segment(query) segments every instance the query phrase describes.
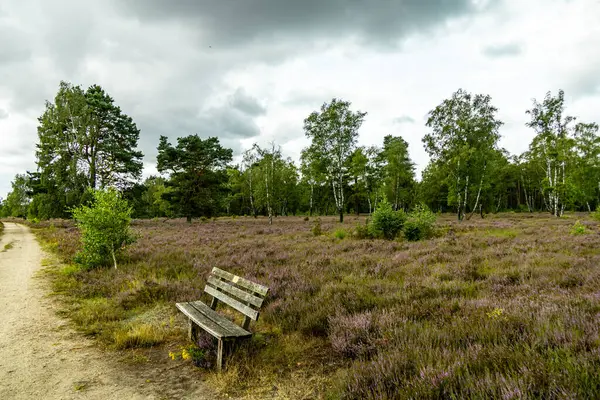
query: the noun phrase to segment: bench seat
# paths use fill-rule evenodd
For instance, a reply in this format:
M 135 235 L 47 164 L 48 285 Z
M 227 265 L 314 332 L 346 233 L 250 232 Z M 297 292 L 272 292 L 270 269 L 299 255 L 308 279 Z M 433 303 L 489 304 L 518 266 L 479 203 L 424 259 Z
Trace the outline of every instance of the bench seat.
M 194 302 L 176 303 L 176 307 L 188 317 L 192 321 L 200 327 L 218 339 L 227 338 L 245 338 L 253 335 L 249 332 L 212 309 L 207 305 L 200 301 Z

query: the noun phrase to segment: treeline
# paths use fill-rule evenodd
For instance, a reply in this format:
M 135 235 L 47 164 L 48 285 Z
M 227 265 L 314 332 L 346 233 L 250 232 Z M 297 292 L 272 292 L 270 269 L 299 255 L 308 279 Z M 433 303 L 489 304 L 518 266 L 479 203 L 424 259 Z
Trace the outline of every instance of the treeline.
M 381 201 L 389 202 L 395 210 L 409 210 L 421 202 L 434 211 L 456 213 L 459 219 L 507 210 L 532 212 L 545 210 L 559 217 L 566 210 L 595 210 L 600 204 L 600 141 L 597 124 L 578 122 L 565 111 L 563 91 L 553 96 L 549 91 L 541 102 L 534 100 L 531 109 L 527 110 L 530 120 L 526 125 L 536 132 L 528 151 L 518 156 L 512 156 L 498 145 L 502 124 L 490 96 L 469 93 L 461 89 L 429 112 L 426 126 L 430 129 L 422 142 L 431 159 L 418 182 L 406 142 L 402 137 L 387 135 L 379 146 L 357 147 L 358 133 L 367 113 L 352 110 L 349 102 L 334 98 L 304 119 L 304 131 L 311 144 L 302 151 L 300 165 L 285 157 L 275 142 L 263 148 L 256 144 L 244 152 L 240 164 L 232 165 L 233 151 L 220 145 L 218 137 L 202 138 L 195 135 L 179 138 L 173 144 L 163 135 L 158 144 L 157 168 L 160 174 L 140 182 L 143 155 L 137 148 L 140 132 L 136 125 L 101 87 L 95 85 L 86 89 L 63 82 L 53 102 L 47 102 L 38 127 L 37 170 L 16 176 L 12 183 L 12 190 L 0 206 L 0 215 L 34 219 L 69 218 L 73 208 L 90 201 L 92 190 L 116 186 L 130 202 L 135 217 L 197 218 L 224 215 L 276 216 L 302 214 L 339 215 L 341 221 L 347 213 L 371 213 Z

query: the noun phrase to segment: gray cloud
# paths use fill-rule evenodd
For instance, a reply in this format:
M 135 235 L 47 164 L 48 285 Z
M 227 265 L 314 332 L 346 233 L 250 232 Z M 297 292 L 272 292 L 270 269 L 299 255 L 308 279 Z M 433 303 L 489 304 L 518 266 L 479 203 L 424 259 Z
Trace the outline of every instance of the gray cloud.
M 2 39 L 2 44 L 0 47 L 0 63 L 15 63 L 26 60 L 31 56 L 30 50 L 22 45 L 23 41 L 26 40 L 26 34 L 20 30 L 14 27 L 0 25 L 0 36 Z
M 357 35 L 376 45 L 382 42 L 391 44 L 408 32 L 426 29 L 449 18 L 476 12 L 477 8 L 472 0 L 408 0 L 388 1 L 383 5 L 364 0 L 333 0 L 325 1 L 317 0 L 295 1 L 271 0 L 234 0 L 230 1 L 214 0 L 181 0 L 174 2 L 167 0 L 125 0 L 120 2 L 126 11 L 143 21 L 154 21 L 163 22 L 167 20 L 185 21 L 202 29 L 201 38 L 207 45 L 240 47 L 257 40 L 263 40 L 269 43 L 279 40 L 289 40 L 290 36 L 299 36 L 303 41 L 316 37 L 337 37 L 349 35 Z
M 9 114 L 6 110 L 0 108 L 0 120 L 8 118 Z
M 265 107 L 258 102 L 258 100 L 250 96 L 246 93 L 244 89 L 238 88 L 234 94 L 230 98 L 231 106 L 248 115 L 255 116 L 264 115 L 267 111 Z
M 484 55 L 490 58 L 494 58 L 509 57 L 516 56 L 522 54 L 523 50 L 522 46 L 518 43 L 508 43 L 504 44 L 489 45 L 482 50 Z
M 410 123 L 411 124 L 416 122 L 415 119 L 407 115 L 403 115 L 401 116 L 396 118 L 392 121 L 396 124 Z
M 596 61 L 592 60 L 588 60 L 586 66 L 576 74 L 573 74 L 569 83 L 565 89 L 566 94 L 572 96 L 576 99 L 600 94 L 600 78 L 597 72 L 600 67 L 600 59 Z

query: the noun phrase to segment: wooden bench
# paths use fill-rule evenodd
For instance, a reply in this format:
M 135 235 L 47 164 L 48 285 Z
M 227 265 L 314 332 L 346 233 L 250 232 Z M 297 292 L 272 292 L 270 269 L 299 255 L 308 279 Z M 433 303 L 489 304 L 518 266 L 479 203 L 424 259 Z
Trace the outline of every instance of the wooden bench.
M 231 346 L 236 340 L 251 337 L 252 333 L 247 330 L 251 320 L 257 321 L 259 314 L 259 310 L 269 289 L 262 285 L 258 284 L 215 267 L 209 275 L 204 291 L 213 297 L 210 307 L 200 301 L 176 303 L 176 307 L 189 318 L 189 339 L 195 342 L 197 338 L 197 327 L 201 328 L 218 339 L 217 370 L 221 371 L 223 363 L 223 353 L 229 351 Z M 215 311 L 220 300 L 246 316 L 241 327 Z

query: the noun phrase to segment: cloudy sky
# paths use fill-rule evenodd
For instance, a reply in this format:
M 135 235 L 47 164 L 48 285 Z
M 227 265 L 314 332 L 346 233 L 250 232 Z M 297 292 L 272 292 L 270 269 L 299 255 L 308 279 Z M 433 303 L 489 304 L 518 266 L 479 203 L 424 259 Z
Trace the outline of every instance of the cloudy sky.
M 513 153 L 525 151 L 533 134 L 524 124 L 533 97 L 541 99 L 548 90 L 565 89 L 569 112 L 585 121 L 600 121 L 600 0 L 585 0 L 257 0 L 0 0 L 0 196 L 5 197 L 14 174 L 35 169 L 36 118 L 43 112 L 45 100 L 52 100 L 61 79 L 86 87 L 95 83 L 105 88 L 141 128 L 140 146 L 145 154 L 146 174 L 153 173 L 159 134 L 173 139 L 185 135 L 218 136 L 224 144 L 233 148 L 237 154 L 255 142 L 262 144 L 275 140 L 295 160 L 307 142 L 302 131 L 303 118 L 333 97 L 343 98 L 368 115 L 360 133 L 360 144 L 380 144 L 386 134 L 401 135 L 409 142 L 411 154 L 420 171 L 428 161 L 421 142 L 427 112 L 459 88 L 491 95 L 504 123 L 501 145 Z

